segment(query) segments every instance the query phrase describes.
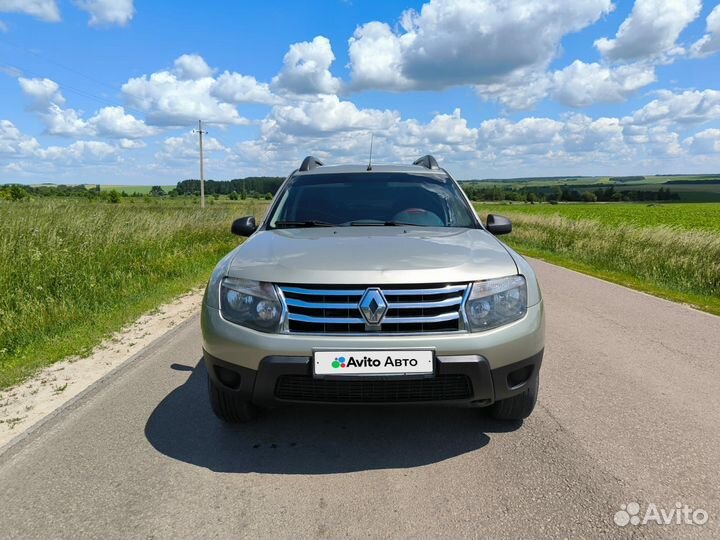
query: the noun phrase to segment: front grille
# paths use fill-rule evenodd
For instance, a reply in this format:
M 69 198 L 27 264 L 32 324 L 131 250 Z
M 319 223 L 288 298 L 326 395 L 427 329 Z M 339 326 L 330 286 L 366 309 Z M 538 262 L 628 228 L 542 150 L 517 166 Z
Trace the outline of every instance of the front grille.
M 459 374 L 448 374 L 426 379 L 370 380 L 350 380 L 316 379 L 308 375 L 282 375 L 276 380 L 275 397 L 282 400 L 314 402 L 341 403 L 383 403 L 424 402 L 458 400 L 470 398 L 473 392 L 471 380 L 465 375 Z
M 407 333 L 446 332 L 457 331 L 462 329 L 460 311 L 468 284 L 391 285 L 379 287 L 388 303 L 388 309 L 380 326 L 368 327 L 359 308 L 359 303 L 366 290 L 374 286 L 312 285 L 279 285 L 287 303 L 289 331 L 295 333 Z

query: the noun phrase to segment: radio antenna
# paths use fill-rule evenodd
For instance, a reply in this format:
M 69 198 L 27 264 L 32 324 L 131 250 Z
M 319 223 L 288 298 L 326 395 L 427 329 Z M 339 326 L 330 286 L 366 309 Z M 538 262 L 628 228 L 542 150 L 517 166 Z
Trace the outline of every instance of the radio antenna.
M 370 149 L 369 162 L 368 166 L 366 170 L 371 172 L 372 168 L 372 155 L 373 147 L 374 133 L 371 133 L 371 140 Z

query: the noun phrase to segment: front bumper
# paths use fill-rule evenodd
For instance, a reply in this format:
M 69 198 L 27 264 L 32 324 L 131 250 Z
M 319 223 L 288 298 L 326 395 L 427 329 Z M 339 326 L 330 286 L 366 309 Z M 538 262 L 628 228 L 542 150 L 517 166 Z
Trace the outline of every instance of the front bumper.
M 544 314 L 542 301 L 528 308 L 525 317 L 511 324 L 484 332 L 459 332 L 440 334 L 313 335 L 309 334 L 274 334 L 259 332 L 228 322 L 221 317 L 219 310 L 203 305 L 201 318 L 204 356 L 208 371 L 214 382 L 250 401 L 267 406 L 283 402 L 346 403 L 442 403 L 462 405 L 483 406 L 522 392 L 538 375 L 544 348 Z M 312 378 L 311 361 L 314 350 L 357 350 L 378 349 L 433 349 L 436 367 L 434 377 L 363 377 L 356 380 L 330 380 Z
M 510 324 L 484 332 L 455 332 L 440 334 L 425 334 L 421 333 L 400 335 L 386 334 L 351 335 L 333 334 L 278 334 L 258 332 L 227 321 L 221 317 L 219 310 L 204 304 L 202 308 L 201 321 L 203 340 L 203 349 L 212 356 L 239 367 L 258 370 L 264 358 L 273 356 L 296 357 L 311 357 L 315 349 L 336 350 L 393 349 L 399 350 L 432 349 L 436 357 L 480 355 L 488 362 L 490 369 L 494 370 L 533 356 L 544 348 L 544 312 L 542 300 L 529 308 L 523 318 Z
M 543 349 L 530 357 L 492 370 L 487 359 L 478 355 L 436 357 L 436 373 L 430 377 L 355 377 L 317 379 L 313 377 L 310 356 L 268 356 L 261 361 L 258 370 L 249 369 L 219 359 L 204 351 L 204 358 L 208 374 L 216 385 L 237 394 L 241 398 L 262 406 L 271 407 L 287 402 L 298 402 L 326 404 L 435 404 L 482 407 L 523 392 L 538 377 L 543 355 Z

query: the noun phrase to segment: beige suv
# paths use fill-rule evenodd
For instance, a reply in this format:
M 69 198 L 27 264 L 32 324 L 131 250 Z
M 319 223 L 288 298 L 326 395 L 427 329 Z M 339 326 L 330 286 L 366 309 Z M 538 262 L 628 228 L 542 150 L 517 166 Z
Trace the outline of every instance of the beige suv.
M 249 238 L 221 260 L 209 280 L 202 308 L 203 347 L 212 409 L 220 419 L 236 423 L 252 419 L 258 408 L 301 402 L 321 404 L 434 404 L 487 407 L 497 419 L 520 420 L 530 415 L 536 402 L 544 343 L 544 313 L 540 289 L 530 264 L 495 237 L 512 231 L 508 219 L 490 214 L 483 226 L 459 186 L 432 156 L 424 156 L 410 166 L 327 166 L 310 156 L 284 182 L 259 227 L 252 216 L 234 221 L 232 232 Z

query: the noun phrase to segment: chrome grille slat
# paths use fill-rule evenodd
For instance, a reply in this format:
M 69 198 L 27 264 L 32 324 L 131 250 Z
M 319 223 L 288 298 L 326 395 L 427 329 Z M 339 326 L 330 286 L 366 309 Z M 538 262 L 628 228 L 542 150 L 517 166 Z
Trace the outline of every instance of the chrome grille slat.
M 281 286 L 284 293 L 301 294 L 305 295 L 326 296 L 363 296 L 365 289 L 350 290 L 334 289 L 307 289 L 299 287 Z
M 316 309 L 356 309 L 358 304 L 356 303 L 326 303 L 308 302 L 291 298 L 285 300 L 288 306 Z
M 423 289 L 383 289 L 383 293 L 387 296 L 399 296 L 422 295 L 430 295 L 445 294 L 455 292 L 466 291 L 467 285 L 463 284 L 461 285 L 450 285 L 441 288 Z
M 445 322 L 459 319 L 459 314 L 456 310 L 455 312 L 448 313 L 430 316 L 408 317 L 385 317 L 382 324 L 420 324 L 438 322 Z
M 362 296 L 367 288 L 355 289 L 316 289 L 292 286 L 281 286 L 283 292 L 297 294 L 321 296 Z M 445 294 L 455 292 L 465 291 L 467 284 L 449 285 L 444 287 L 423 289 L 418 288 L 414 289 L 383 289 L 383 293 L 387 296 L 435 295 L 436 294 Z
M 349 318 L 335 317 L 331 318 L 319 317 L 315 317 L 290 313 L 288 316 L 289 320 L 294 321 L 323 324 L 364 324 L 364 319 L 360 318 Z
M 459 318 L 459 312 L 449 313 L 424 317 L 385 317 L 382 324 L 407 324 L 433 322 L 442 322 L 454 320 Z M 323 324 L 364 324 L 364 319 L 360 318 L 321 317 L 315 317 L 290 313 L 288 316 L 289 320 L 304 322 Z
M 398 303 L 389 302 L 388 305 L 389 309 L 419 309 L 428 308 L 447 307 L 457 305 L 462 302 L 462 296 L 453 297 L 440 301 L 420 302 Z
M 400 302 L 396 303 L 388 302 L 388 309 L 423 309 L 430 308 L 447 307 L 460 304 L 462 301 L 462 296 L 458 296 L 439 301 L 421 302 Z M 315 309 L 353 309 L 357 308 L 358 303 L 328 303 L 308 302 L 292 298 L 288 298 L 286 302 L 288 306 Z
M 461 308 L 469 284 L 390 285 L 386 288 L 381 285 L 304 285 L 281 284 L 277 287 L 282 291 L 287 308 L 287 330 L 292 333 L 326 334 L 403 333 L 454 332 L 464 329 Z M 386 301 L 387 311 L 379 327 L 367 325 L 358 305 L 367 290 L 372 288 L 380 289 Z

